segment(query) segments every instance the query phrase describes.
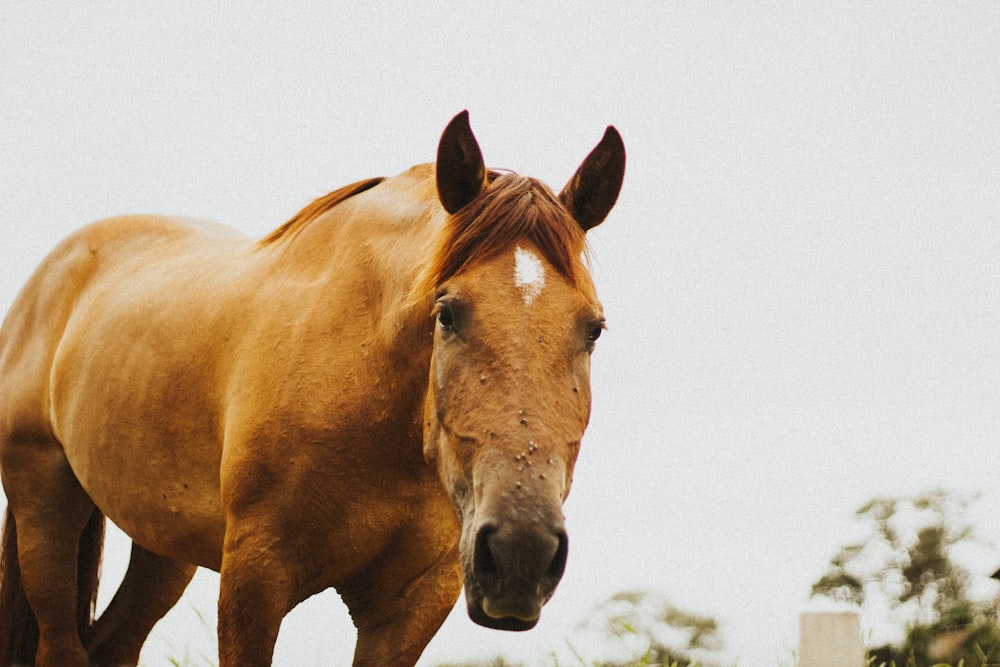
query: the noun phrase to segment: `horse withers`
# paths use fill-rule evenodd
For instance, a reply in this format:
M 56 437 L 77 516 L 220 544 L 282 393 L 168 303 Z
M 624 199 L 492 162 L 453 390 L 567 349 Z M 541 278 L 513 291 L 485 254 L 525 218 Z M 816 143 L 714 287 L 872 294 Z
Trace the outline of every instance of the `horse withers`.
M 43 262 L 20 293 L 0 330 L 0 465 L 7 500 L 0 589 L 0 661 L 51 666 L 134 664 L 151 626 L 176 603 L 198 565 L 220 571 L 219 650 L 222 667 L 269 664 L 282 618 L 299 602 L 332 586 L 341 594 L 358 629 L 354 665 L 412 665 L 453 606 L 464 582 L 469 616 L 478 624 L 506 630 L 531 629 L 562 576 L 568 552 L 562 510 L 590 409 L 589 356 L 605 322 L 584 259 L 586 231 L 603 221 L 617 199 L 624 172 L 624 146 L 611 127 L 559 195 L 534 179 L 487 170 L 464 111 L 453 119 L 440 139 L 436 164 L 416 166 L 394 178 L 363 180 L 322 197 L 258 242 L 213 224 L 155 216 L 128 216 L 96 222 L 64 240 Z M 134 541 L 128 571 L 105 612 L 93 618 L 105 516 L 111 518 Z

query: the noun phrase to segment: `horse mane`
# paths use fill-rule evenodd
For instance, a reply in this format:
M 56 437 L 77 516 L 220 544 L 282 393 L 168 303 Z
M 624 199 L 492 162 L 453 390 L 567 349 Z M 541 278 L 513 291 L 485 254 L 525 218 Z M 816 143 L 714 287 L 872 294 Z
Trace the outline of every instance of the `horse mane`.
M 384 178 L 379 177 L 364 180 L 342 187 L 314 200 L 291 218 L 259 241 L 257 246 L 262 247 L 270 245 L 280 240 L 289 238 L 304 227 L 325 213 L 351 197 L 374 187 L 382 182 Z
M 440 285 L 470 266 L 495 256 L 519 240 L 532 243 L 560 273 L 576 285 L 582 261 L 588 253 L 585 232 L 548 187 L 536 179 L 511 173 L 489 172 L 487 184 L 479 195 L 449 218 L 436 247 L 418 282 L 417 293 L 429 294 Z

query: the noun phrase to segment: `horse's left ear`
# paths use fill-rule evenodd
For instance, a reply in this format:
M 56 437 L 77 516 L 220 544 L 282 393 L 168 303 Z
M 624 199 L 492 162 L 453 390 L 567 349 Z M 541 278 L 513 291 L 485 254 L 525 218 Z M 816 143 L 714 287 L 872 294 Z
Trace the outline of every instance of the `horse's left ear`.
M 600 142 L 586 158 L 558 197 L 585 232 L 600 224 L 606 217 L 616 202 L 623 181 L 626 157 L 624 144 L 620 135 L 613 126 L 609 126 Z
M 436 181 L 439 199 L 447 212 L 452 215 L 475 198 L 482 190 L 486 181 L 486 171 L 482 154 L 477 142 L 471 130 L 467 109 L 455 116 L 445 129 L 439 143 L 436 166 Z

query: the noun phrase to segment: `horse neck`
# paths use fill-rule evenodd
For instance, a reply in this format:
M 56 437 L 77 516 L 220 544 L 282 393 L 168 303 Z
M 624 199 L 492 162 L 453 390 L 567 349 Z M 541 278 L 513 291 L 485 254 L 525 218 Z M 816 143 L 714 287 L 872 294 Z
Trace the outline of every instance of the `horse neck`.
M 431 330 L 430 312 L 432 297 L 414 298 L 413 289 L 444 218 L 444 212 L 437 206 L 432 171 L 429 165 L 420 165 L 394 178 L 385 180 L 375 188 L 345 200 L 293 234 L 270 247 L 261 248 L 261 258 L 270 273 L 282 281 L 311 285 L 353 314 L 362 302 L 369 315 L 367 324 L 376 335 L 374 340 L 386 348 L 408 346 L 407 338 Z

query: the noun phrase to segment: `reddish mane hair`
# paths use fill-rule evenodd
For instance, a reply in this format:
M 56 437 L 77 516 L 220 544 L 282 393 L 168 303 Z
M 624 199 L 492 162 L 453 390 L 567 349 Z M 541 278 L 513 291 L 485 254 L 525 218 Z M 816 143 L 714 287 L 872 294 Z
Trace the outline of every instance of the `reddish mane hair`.
M 355 195 L 365 191 L 381 183 L 385 179 L 378 177 L 364 180 L 342 187 L 314 200 L 291 218 L 259 241 L 258 246 L 265 246 L 270 245 L 279 240 L 291 237 L 296 232 L 345 200 Z
M 450 217 L 418 287 L 426 294 L 467 267 L 495 256 L 518 240 L 523 239 L 535 245 L 556 270 L 576 284 L 582 259 L 586 254 L 587 248 L 585 232 L 549 188 L 539 180 L 510 173 L 489 172 L 487 185 L 476 198 Z
M 491 172 L 487 176 L 488 183 L 478 196 L 448 219 L 430 255 L 430 259 L 420 274 L 412 297 L 418 301 L 429 296 L 439 285 L 473 265 L 491 258 L 521 239 L 533 244 L 552 265 L 555 270 L 577 285 L 582 263 L 587 254 L 586 233 L 548 186 L 536 179 L 511 173 Z M 258 248 L 291 238 L 303 228 L 344 201 L 381 183 L 383 178 L 371 178 L 345 186 L 316 199 L 276 229 L 258 241 Z

